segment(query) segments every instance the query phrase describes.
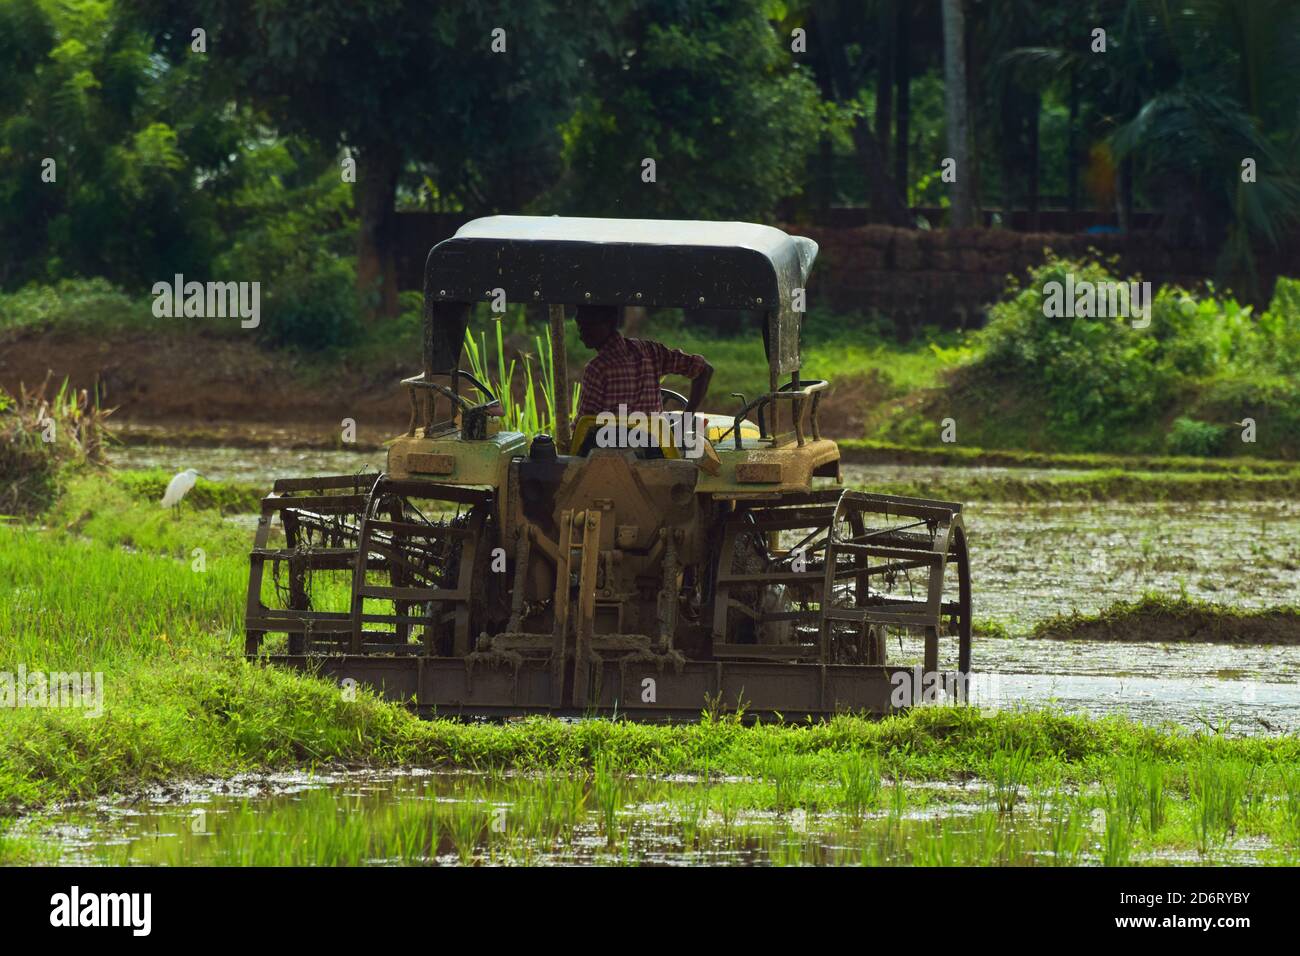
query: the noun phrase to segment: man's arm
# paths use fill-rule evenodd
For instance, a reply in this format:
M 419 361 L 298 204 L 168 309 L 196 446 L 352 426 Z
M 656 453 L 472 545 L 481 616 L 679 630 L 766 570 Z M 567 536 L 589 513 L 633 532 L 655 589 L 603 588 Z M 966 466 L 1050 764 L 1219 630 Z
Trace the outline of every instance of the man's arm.
M 692 379 L 691 389 L 686 410 L 690 412 L 696 412 L 704 401 L 715 368 L 701 357 L 702 369 Z
M 679 349 L 670 349 L 659 343 L 653 343 L 658 359 L 659 374 L 679 374 L 691 380 L 691 388 L 686 411 L 695 412 L 705 399 L 714 368 L 702 355 L 686 353 Z

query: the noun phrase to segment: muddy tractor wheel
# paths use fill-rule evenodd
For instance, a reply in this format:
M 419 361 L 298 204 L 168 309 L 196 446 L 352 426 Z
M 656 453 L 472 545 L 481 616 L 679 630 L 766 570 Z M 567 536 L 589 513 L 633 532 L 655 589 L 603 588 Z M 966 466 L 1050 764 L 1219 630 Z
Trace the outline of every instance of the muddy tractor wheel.
M 969 670 L 971 633 L 969 564 L 960 504 L 832 489 L 785 496 L 780 501 L 744 503 L 725 518 L 714 586 L 713 656 L 775 660 L 815 660 L 835 664 L 887 664 L 889 639 L 905 631 L 924 634 L 926 669 L 937 672 L 940 636 L 957 637 L 959 669 Z
M 468 653 L 476 625 L 482 625 L 484 597 L 473 585 L 491 576 L 475 575 L 491 519 L 491 494 L 421 481 L 395 481 L 379 474 L 280 481 L 264 501 L 250 561 L 250 577 L 246 610 L 246 653 L 256 654 L 266 634 L 285 633 L 289 654 L 343 653 Z

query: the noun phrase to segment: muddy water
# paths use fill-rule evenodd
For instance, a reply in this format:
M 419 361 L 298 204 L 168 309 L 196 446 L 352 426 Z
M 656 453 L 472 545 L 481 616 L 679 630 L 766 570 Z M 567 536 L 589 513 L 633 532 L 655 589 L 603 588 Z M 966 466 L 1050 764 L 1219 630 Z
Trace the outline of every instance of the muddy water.
M 394 773 L 250 776 L 67 807 L 21 820 L 13 836 L 42 842 L 54 863 L 89 865 L 395 865 L 518 864 L 737 865 L 868 864 L 1021 865 L 1196 862 L 1251 863 L 1288 850 L 1257 838 L 1219 841 L 1202 856 L 1186 849 L 1128 850 L 1127 860 L 1106 859 L 1103 841 L 1104 817 L 1076 793 L 1056 791 L 1043 800 L 1025 788 L 1013 813 L 997 813 L 997 797 L 987 784 L 891 784 L 888 780 L 856 811 L 839 785 L 805 780 L 785 780 L 797 798 L 774 810 L 775 781 L 761 777 L 714 780 L 614 776 L 579 778 L 411 770 Z
M 269 487 L 276 478 L 350 474 L 360 471 L 381 471 L 386 462 L 386 453 L 381 451 L 318 450 L 314 449 L 194 447 L 181 448 L 164 446 L 116 446 L 110 456 L 113 466 L 123 469 L 145 469 L 160 468 L 167 471 L 179 471 L 188 467 L 195 468 L 211 480 L 256 483 Z
M 1091 611 L 1150 590 L 1170 597 L 1181 594 L 1240 607 L 1263 607 L 1300 603 L 1300 502 L 1200 502 L 1173 503 L 972 504 L 967 516 L 973 567 L 980 579 L 976 617 L 989 617 L 1020 628 L 1053 614 L 1072 610 Z
M 972 554 L 975 619 L 1001 622 L 1013 637 L 976 641 L 974 693 L 982 705 L 1002 707 L 1054 705 L 1095 715 L 1120 712 L 1148 721 L 1171 720 L 1191 728 L 1230 721 L 1234 733 L 1268 734 L 1300 731 L 1300 646 L 1253 647 L 1210 644 L 1111 643 L 1034 641 L 1026 638 L 1035 623 L 1059 613 L 1091 612 L 1150 591 L 1174 597 L 1180 593 L 1237 607 L 1300 605 L 1300 503 L 1281 501 L 1232 502 L 1007 504 L 973 501 L 965 512 Z M 383 452 L 297 451 L 262 449 L 127 447 L 114 451 L 118 467 L 195 467 L 214 479 L 270 483 L 275 477 L 349 473 L 383 467 Z M 954 469 L 892 465 L 851 467 L 851 483 L 869 489 L 873 483 L 953 475 Z M 971 472 L 985 478 L 1066 474 L 1058 470 L 983 468 Z M 891 648 L 891 658 L 900 663 L 920 662 L 919 642 Z

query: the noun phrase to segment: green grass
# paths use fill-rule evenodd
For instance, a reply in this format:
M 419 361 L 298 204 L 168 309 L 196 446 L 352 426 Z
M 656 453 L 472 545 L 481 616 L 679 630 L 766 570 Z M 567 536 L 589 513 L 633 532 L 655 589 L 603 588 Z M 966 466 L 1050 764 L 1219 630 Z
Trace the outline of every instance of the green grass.
M 207 560 L 226 559 L 242 573 L 247 571 L 247 553 L 253 538 L 249 527 L 226 520 L 226 512 L 256 513 L 261 498 L 268 489 L 234 483 L 221 483 L 200 479 L 178 510 L 164 509 L 159 503 L 170 476 L 160 471 L 125 472 L 110 475 L 82 474 L 68 478 L 63 496 L 44 518 L 47 526 L 104 543 L 178 557 L 193 557 L 194 548 L 203 548 Z
M 200 477 L 191 491 L 186 495 L 181 507 L 184 512 L 193 509 L 215 509 L 224 513 L 258 512 L 262 498 L 269 492 L 269 485 L 258 483 L 215 481 Z M 172 474 L 161 469 L 117 471 L 112 476 L 113 484 L 137 501 L 159 505 Z M 65 512 L 83 502 L 86 485 L 72 489 L 59 504 L 59 510 Z
M 886 395 L 897 396 L 920 389 L 935 387 L 963 338 L 959 333 L 943 333 L 928 329 L 914 342 L 900 343 L 860 316 L 841 316 L 813 310 L 805 321 L 801 343 L 802 376 L 839 382 L 872 378 L 880 382 Z M 761 328 L 753 327 L 728 337 L 712 333 L 707 327 L 687 324 L 668 312 L 654 316 L 630 335 L 658 340 L 669 346 L 704 355 L 716 368 L 710 388 L 709 409 L 730 413 L 739 402 L 730 398 L 731 392 L 743 392 L 749 399 L 768 389 L 768 366 L 763 349 Z M 587 354 L 579 345 L 578 356 Z

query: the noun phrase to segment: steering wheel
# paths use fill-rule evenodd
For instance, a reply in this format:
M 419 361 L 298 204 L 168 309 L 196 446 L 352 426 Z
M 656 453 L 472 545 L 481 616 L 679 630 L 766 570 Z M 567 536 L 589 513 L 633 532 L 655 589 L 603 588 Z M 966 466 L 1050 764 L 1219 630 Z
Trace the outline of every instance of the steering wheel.
M 471 373 L 462 369 L 457 369 L 455 375 L 465 379 L 488 400 L 477 405 L 447 386 L 435 382 L 424 380 L 422 375 L 406 380 L 402 383 L 430 389 L 447 398 L 460 407 L 462 411 L 468 413 L 487 409 L 500 402 L 488 386 L 479 380 Z M 452 373 L 438 373 L 450 375 Z
M 686 409 L 689 403 L 688 399 L 679 392 L 666 388 L 660 387 L 661 401 L 665 404 L 670 401 L 674 401 L 678 403 L 683 411 Z

